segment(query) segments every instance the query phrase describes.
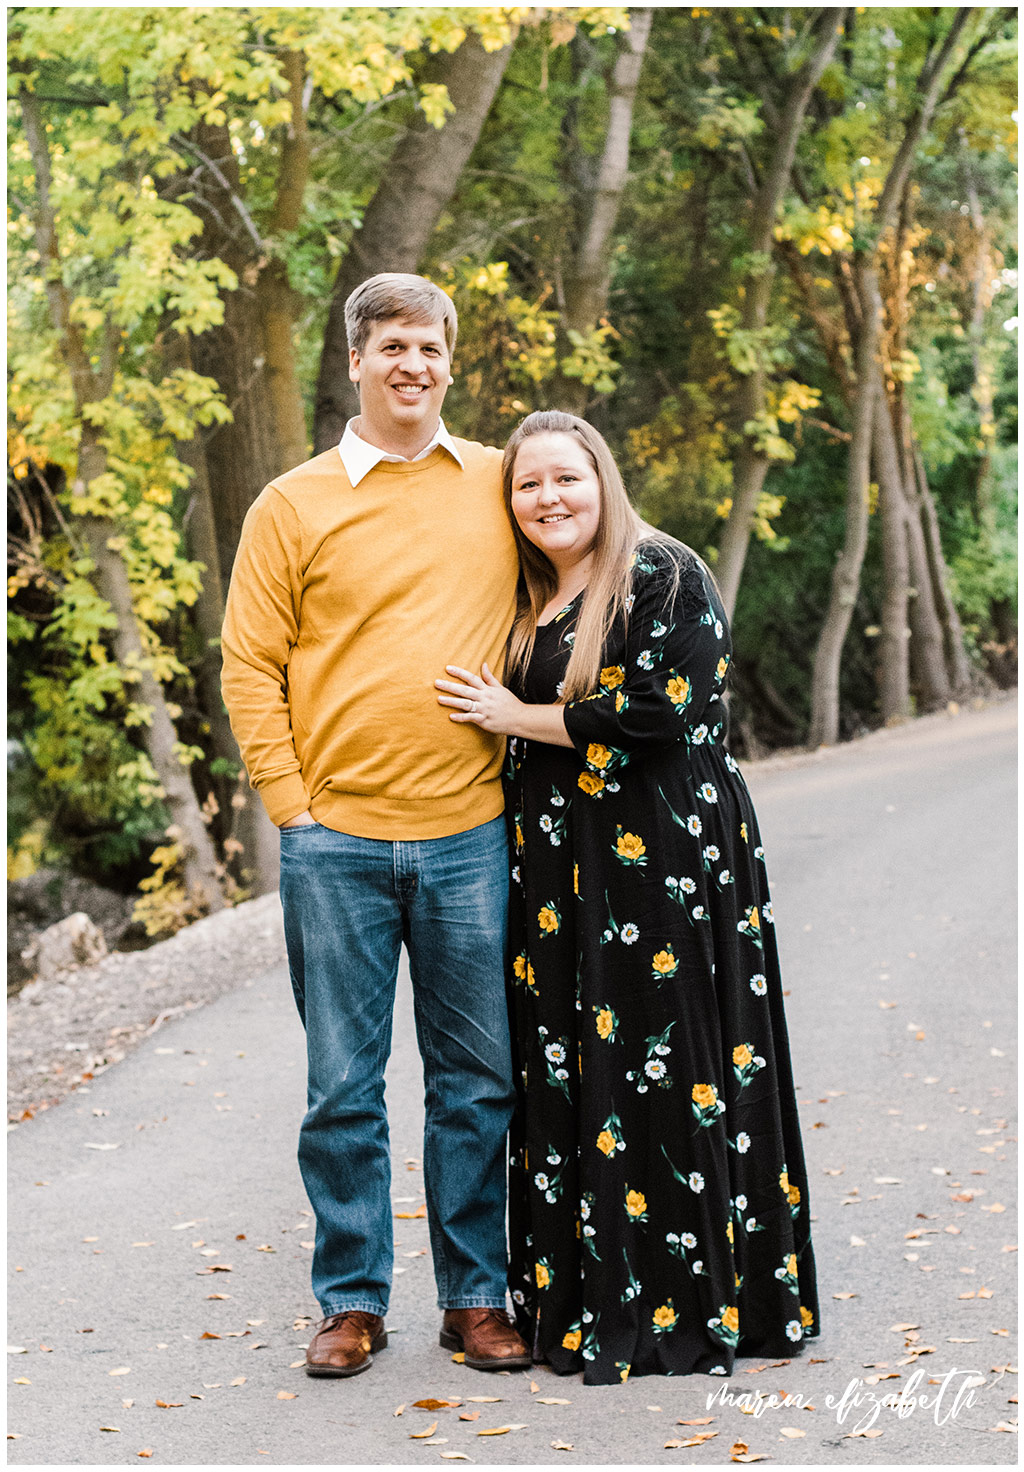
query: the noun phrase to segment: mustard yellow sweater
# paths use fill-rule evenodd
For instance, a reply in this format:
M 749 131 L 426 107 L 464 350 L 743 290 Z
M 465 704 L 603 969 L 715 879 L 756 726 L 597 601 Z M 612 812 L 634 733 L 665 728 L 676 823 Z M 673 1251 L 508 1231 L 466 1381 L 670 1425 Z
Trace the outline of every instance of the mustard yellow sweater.
M 432 685 L 450 663 L 478 672 L 483 660 L 499 673 L 514 612 L 518 557 L 500 496 L 500 451 L 459 439 L 464 470 L 441 447 L 414 463 L 381 463 L 353 488 L 335 447 L 268 484 L 246 516 L 231 581 L 223 637 L 223 694 L 249 777 L 275 824 L 282 824 L 308 808 L 320 824 L 359 837 L 409 841 L 452 835 L 488 821 L 501 813 L 500 770 L 504 741 L 469 723 L 453 723 Z

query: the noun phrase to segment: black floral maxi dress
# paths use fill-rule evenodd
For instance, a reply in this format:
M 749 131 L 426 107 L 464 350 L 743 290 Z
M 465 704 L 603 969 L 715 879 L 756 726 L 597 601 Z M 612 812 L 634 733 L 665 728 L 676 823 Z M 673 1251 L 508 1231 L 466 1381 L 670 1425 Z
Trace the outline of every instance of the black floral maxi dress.
M 819 1329 L 809 1205 L 763 851 L 747 787 L 723 743 L 727 719 L 722 694 L 731 652 L 725 616 L 708 573 L 691 554 L 649 541 L 635 554 L 627 621 L 611 631 L 597 692 L 565 708 L 573 749 L 512 739 L 506 771 L 507 812 L 514 833 L 511 997 L 519 1099 L 512 1135 L 510 1178 L 511 1291 L 519 1327 L 535 1355 L 561 1373 L 583 1370 L 586 1384 L 616 1383 L 632 1374 L 731 1373 L 735 1354 L 788 1355 Z M 519 694 L 530 703 L 553 703 L 570 653 L 579 598 L 538 632 L 534 653 Z M 672 593 L 668 563 L 680 560 L 680 586 Z

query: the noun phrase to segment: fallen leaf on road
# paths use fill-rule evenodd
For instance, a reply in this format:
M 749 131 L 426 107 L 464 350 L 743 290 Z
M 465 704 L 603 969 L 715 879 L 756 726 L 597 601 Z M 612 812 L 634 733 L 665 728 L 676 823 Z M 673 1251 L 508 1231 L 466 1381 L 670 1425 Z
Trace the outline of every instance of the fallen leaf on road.
M 496 1428 L 483 1428 L 477 1432 L 477 1436 L 493 1436 L 506 1434 L 512 1429 L 510 1424 Z
M 431 1436 L 437 1430 L 438 1422 L 434 1421 L 429 1427 L 424 1430 L 409 1434 L 411 1439 L 423 1439 Z
M 570 1451 L 574 1450 L 574 1444 L 556 1440 L 550 1443 L 551 1447 L 556 1450 L 566 1451 Z
M 184 1403 L 169 1403 L 161 1399 L 157 1399 L 154 1404 L 160 1408 L 181 1408 Z
M 31 1385 L 31 1380 L 24 1377 L 20 1377 L 15 1379 L 13 1383 L 23 1385 Z
M 443 1458 L 453 1460 L 459 1460 L 472 1461 L 466 1454 L 459 1452 L 443 1452 L 439 1455 Z
M 806 1431 L 798 1428 L 784 1427 L 780 1429 L 780 1436 L 790 1439 L 802 1438 L 806 1436 Z
M 415 1408 L 420 1408 L 428 1410 L 435 1410 L 461 1404 L 459 1400 L 445 1400 L 433 1398 L 426 1398 L 412 1403 Z
M 452 1354 L 451 1358 L 453 1362 L 461 1364 L 465 1362 L 465 1351 L 460 1351 Z
M 244 1385 L 246 1382 L 246 1376 L 239 1376 L 229 1382 L 230 1386 L 235 1387 Z
M 297 1393 L 282 1390 L 277 1393 L 277 1400 L 288 1400 L 297 1398 Z
M 1011 1423 L 1000 1421 L 996 1426 L 987 1429 L 998 1432 L 1007 1432 L 1013 1434 L 1018 1434 L 1018 1427 Z
M 83 1147 L 103 1151 L 115 1150 L 120 1147 L 118 1143 L 100 1143 L 86 1142 Z
M 397 1407 L 393 1413 L 393 1417 L 398 1417 L 402 1415 L 406 1408 L 406 1403 L 402 1403 Z M 297 1367 L 298 1364 L 304 1363 L 300 1361 L 292 1367 Z
M 993 1297 L 993 1291 L 989 1288 L 984 1286 L 977 1291 L 977 1298 L 987 1299 Z
M 222 1335 L 208 1331 L 206 1331 L 198 1337 L 203 1340 L 218 1340 L 222 1338 Z
M 569 1399 L 549 1397 L 537 1397 L 537 1403 L 549 1405 L 570 1405 L 571 1401 Z
M 920 1325 L 916 1323 L 911 1323 L 900 1323 L 890 1326 L 890 1331 L 900 1333 L 907 1332 L 920 1329 Z
M 130 1398 L 122 1399 L 121 1406 L 125 1409 L 130 1409 L 134 1404 L 134 1399 Z
M 120 1433 L 121 1429 L 115 1426 L 109 1425 L 102 1425 L 98 1428 L 101 1432 Z
M 108 1372 L 110 1376 L 119 1376 L 127 1374 L 131 1372 L 130 1367 L 119 1367 Z
M 876 1438 L 883 1435 L 883 1430 L 878 1428 L 869 1428 L 864 1430 L 848 1432 L 843 1439 L 862 1438 Z
M 866 1245 L 866 1241 L 858 1236 L 854 1235 L 851 1235 L 850 1240 L 850 1245 L 856 1247 L 862 1246 Z
M 460 1413 L 459 1420 L 462 1421 L 472 1422 L 478 1419 L 481 1413 L 478 1409 L 473 1411 Z
M 856 1292 L 836 1292 L 832 1295 L 833 1299 L 842 1300 L 847 1300 L 855 1298 L 859 1296 Z
M 495 1397 L 479 1395 L 465 1397 L 466 1401 L 472 1403 L 497 1403 L 501 1401 L 502 1397 Z
M 899 1178 L 887 1177 L 878 1177 L 873 1179 L 875 1184 L 888 1185 L 902 1184 L 902 1180 Z
M 395 1219 L 403 1219 L 410 1220 L 422 1218 L 426 1216 L 427 1212 L 425 1203 L 421 1203 L 413 1212 L 398 1212 L 394 1213 Z
M 449 1439 L 446 1437 L 437 1437 L 435 1436 L 423 1441 L 424 1446 L 446 1445 Z
M 730 1455 L 730 1460 L 734 1462 L 749 1463 L 765 1460 L 766 1456 L 763 1454 L 754 1453 L 750 1452 L 745 1443 L 738 1442 L 731 1448 Z
M 7 1345 L 7 1354 L 26 1354 L 30 1351 L 26 1347 Z
M 226 1300 L 230 1299 L 231 1295 L 219 1292 L 214 1292 L 207 1295 L 207 1300 Z
M 141 1458 L 148 1458 L 153 1456 L 153 1451 L 149 1448 L 144 1448 L 137 1453 L 136 1455 Z
M 684 1419 L 677 1420 L 676 1424 L 686 1426 L 698 1426 L 711 1424 L 715 1418 L 712 1417 Z

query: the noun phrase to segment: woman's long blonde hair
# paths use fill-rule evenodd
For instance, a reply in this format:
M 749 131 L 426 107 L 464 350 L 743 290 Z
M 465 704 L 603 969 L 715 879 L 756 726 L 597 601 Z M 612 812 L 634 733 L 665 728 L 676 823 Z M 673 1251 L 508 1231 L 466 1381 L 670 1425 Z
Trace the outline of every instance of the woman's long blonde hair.
M 589 423 L 568 413 L 552 410 L 531 413 L 512 434 L 505 448 L 502 471 L 505 504 L 519 550 L 521 573 L 517 614 L 510 640 L 506 671 L 508 677 L 524 672 L 532 653 L 540 614 L 557 591 L 558 577 L 550 560 L 521 532 L 512 510 L 513 473 L 518 450 L 526 439 L 537 433 L 567 433 L 577 437 L 595 468 L 600 488 L 600 512 L 590 576 L 576 626 L 575 638 L 559 696 L 562 703 L 582 698 L 597 687 L 604 647 L 617 616 L 624 614 L 634 550 L 641 541 L 654 541 L 679 550 L 682 544 L 643 521 L 630 502 L 615 462 L 603 437 Z M 677 585 L 679 575 L 678 557 L 670 558 Z

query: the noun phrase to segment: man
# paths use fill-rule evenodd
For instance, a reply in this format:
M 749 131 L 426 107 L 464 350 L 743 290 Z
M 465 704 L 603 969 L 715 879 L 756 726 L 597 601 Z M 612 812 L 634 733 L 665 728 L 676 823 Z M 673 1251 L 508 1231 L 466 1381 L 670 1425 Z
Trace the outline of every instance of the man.
M 440 420 L 457 328 L 454 305 L 437 287 L 417 276 L 387 273 L 364 282 L 346 302 L 351 378 L 360 388 L 360 416 L 348 424 L 340 445 L 281 476 L 263 491 L 246 518 L 232 577 L 223 640 L 225 702 L 252 783 L 281 832 L 281 888 L 291 979 L 307 1034 L 309 1107 L 300 1129 L 299 1162 L 317 1223 L 312 1280 L 324 1316 L 306 1352 L 309 1375 L 348 1376 L 370 1368 L 373 1353 L 384 1348 L 393 1254 L 388 1128 L 383 1096 L 400 947 L 407 944 L 426 1089 L 424 1164 L 428 1224 L 443 1324 L 439 1341 L 479 1369 L 523 1368 L 531 1359 L 505 1314 L 505 1136 L 514 1101 L 504 982 L 507 874 L 498 741 L 470 723 L 450 723 L 432 683 L 448 663 L 499 668 L 514 612 L 517 559 L 501 496 L 499 451 L 451 437 Z

